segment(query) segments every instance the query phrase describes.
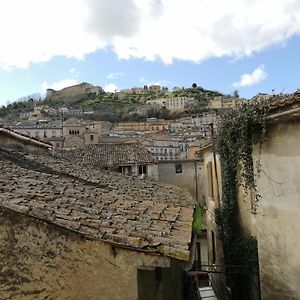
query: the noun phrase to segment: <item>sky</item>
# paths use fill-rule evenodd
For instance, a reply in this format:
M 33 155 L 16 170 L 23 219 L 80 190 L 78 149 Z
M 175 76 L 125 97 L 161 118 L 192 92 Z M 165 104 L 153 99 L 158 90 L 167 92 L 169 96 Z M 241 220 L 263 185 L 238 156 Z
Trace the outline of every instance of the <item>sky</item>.
M 110 92 L 126 88 L 155 84 L 160 84 L 171 89 L 175 86 L 190 87 L 194 83 L 207 89 L 216 90 L 229 95 L 236 89 L 241 97 L 250 98 L 258 93 L 290 93 L 300 88 L 300 0 L 125 0 L 0 0 L 0 106 L 35 93 L 45 94 L 47 88 L 59 89 L 82 82 L 98 85 Z

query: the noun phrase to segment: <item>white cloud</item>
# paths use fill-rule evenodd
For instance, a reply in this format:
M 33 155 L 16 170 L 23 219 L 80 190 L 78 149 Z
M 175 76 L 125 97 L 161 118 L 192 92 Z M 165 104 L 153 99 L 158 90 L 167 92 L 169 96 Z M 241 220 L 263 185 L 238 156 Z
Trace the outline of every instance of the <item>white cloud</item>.
M 243 74 L 238 82 L 232 83 L 233 87 L 241 87 L 252 86 L 257 84 L 267 78 L 268 74 L 265 71 L 264 65 L 262 65 L 257 68 L 250 74 Z
M 78 84 L 78 82 L 76 80 L 72 79 L 63 79 L 65 80 L 58 81 L 51 84 L 48 84 L 48 82 L 43 82 L 42 87 L 43 92 L 45 92 L 48 88 L 56 90 L 60 90 L 66 87 L 71 86 Z
M 218 0 L 110 0 L 42 0 L 11 0 L 9 1 L 0 1 L 0 34 L 1 38 L 0 57 L 0 68 L 8 70 L 12 68 L 26 68 L 31 63 L 48 61 L 54 56 L 62 56 L 83 59 L 85 55 L 94 51 L 107 48 L 111 49 L 122 59 L 127 59 L 132 57 L 153 60 L 159 59 L 169 64 L 174 60 L 187 60 L 195 62 L 199 62 L 212 57 L 243 57 L 264 49 L 274 44 L 283 43 L 293 36 L 300 33 L 300 0 L 267 0 L 263 1 L 233 0 L 222 1 Z
M 73 68 L 71 68 L 70 71 L 70 75 L 74 77 L 78 77 L 79 75 L 79 71 L 77 69 Z
M 106 77 L 108 79 L 115 79 L 117 78 L 125 75 L 125 73 L 121 72 L 111 72 L 113 73 L 109 73 Z
M 108 83 L 110 84 L 106 84 L 104 88 L 104 91 L 107 92 L 113 93 L 118 90 L 118 89 L 117 85 L 113 83 Z

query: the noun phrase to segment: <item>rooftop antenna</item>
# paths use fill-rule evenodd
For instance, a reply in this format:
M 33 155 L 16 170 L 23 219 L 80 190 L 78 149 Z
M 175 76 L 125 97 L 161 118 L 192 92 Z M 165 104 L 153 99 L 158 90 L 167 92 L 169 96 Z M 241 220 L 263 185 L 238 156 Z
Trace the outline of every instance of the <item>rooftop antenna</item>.
M 282 90 L 280 94 L 284 94 L 283 93 L 286 88 L 286 85 Z

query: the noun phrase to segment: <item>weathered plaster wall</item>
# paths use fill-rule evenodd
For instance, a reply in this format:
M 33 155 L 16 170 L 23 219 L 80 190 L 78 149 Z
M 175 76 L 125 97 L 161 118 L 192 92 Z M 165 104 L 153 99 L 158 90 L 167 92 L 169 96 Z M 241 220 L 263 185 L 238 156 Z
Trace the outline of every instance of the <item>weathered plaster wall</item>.
M 152 179 L 157 180 L 158 180 L 159 175 L 158 174 L 158 164 L 151 164 L 153 165 L 148 165 L 147 168 L 147 176 Z
M 92 241 L 84 239 L 77 234 L 67 230 L 0 208 L 0 291 L 1 299 L 27 300 L 32 299 L 84 299 L 88 300 L 105 299 L 123 299 L 133 300 L 138 298 L 137 277 L 137 267 L 160 266 L 165 267 L 169 266 L 169 259 L 113 247 L 106 243 L 98 241 Z
M 299 233 L 300 227 L 300 186 L 299 182 L 300 174 L 300 123 L 298 118 L 298 121 L 286 120 L 272 125 L 267 128 L 267 138 L 263 145 L 260 157 L 262 172 L 259 178 L 257 178 L 258 191 L 262 196 L 258 203 L 258 208 L 256 216 L 256 226 L 259 252 L 262 300 L 285 299 L 300 299 L 300 237 Z M 257 144 L 253 151 L 257 159 L 259 148 Z
M 5 133 L 0 132 L 0 147 L 5 149 L 6 148 L 24 149 L 26 146 L 26 150 L 30 152 L 39 152 L 48 151 L 48 149 L 39 145 L 35 144 L 29 140 L 22 140 Z M 49 145 L 49 148 L 51 148 L 51 145 Z
M 158 180 L 162 182 L 171 184 L 182 188 L 189 192 L 193 197 L 197 201 L 202 204 L 203 202 L 203 193 L 200 193 L 203 191 L 202 184 L 203 183 L 201 179 L 202 177 L 203 162 L 185 161 L 187 162 L 179 161 L 175 161 L 173 162 L 159 162 L 158 167 Z M 181 164 L 182 168 L 182 173 L 175 173 L 175 164 Z
M 214 212 L 215 208 L 219 207 L 219 201 L 221 201 L 221 172 L 220 163 L 217 157 L 214 157 L 212 152 L 210 148 L 203 151 L 204 163 L 203 171 L 204 177 L 204 187 L 203 187 L 205 196 L 206 208 L 205 212 L 206 214 L 207 242 L 208 264 L 223 265 L 223 254 L 222 243 L 218 237 L 218 231 L 217 226 L 215 222 L 215 217 Z M 215 274 L 211 274 L 211 279 L 213 287 L 218 296 L 222 299 L 222 296 L 225 295 L 225 280 L 223 274 L 213 273 Z M 213 246 L 213 241 L 215 245 L 215 261 L 214 263 Z M 214 232 L 214 240 L 212 237 L 212 232 Z M 219 266 L 218 270 L 219 272 L 220 268 Z

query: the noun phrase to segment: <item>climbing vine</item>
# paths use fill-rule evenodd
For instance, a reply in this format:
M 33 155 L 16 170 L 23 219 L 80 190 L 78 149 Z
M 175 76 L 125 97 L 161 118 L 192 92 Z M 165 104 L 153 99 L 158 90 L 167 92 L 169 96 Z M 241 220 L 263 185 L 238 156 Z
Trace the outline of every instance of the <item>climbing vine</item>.
M 257 103 L 245 104 L 238 108 L 233 109 L 225 113 L 221 117 L 221 122 L 214 140 L 214 151 L 219 154 L 222 172 L 222 202 L 221 207 L 215 210 L 216 222 L 223 247 L 225 265 L 226 285 L 231 287 L 232 299 L 250 299 L 251 277 L 251 273 L 253 269 L 253 265 L 258 264 L 257 251 L 257 241 L 252 237 L 245 237 L 241 231 L 238 218 L 237 195 L 238 187 L 242 185 L 245 190 L 256 190 L 252 154 L 253 133 L 258 132 L 264 137 L 266 118 L 266 109 Z M 232 266 L 240 266 L 236 268 L 232 268 Z

